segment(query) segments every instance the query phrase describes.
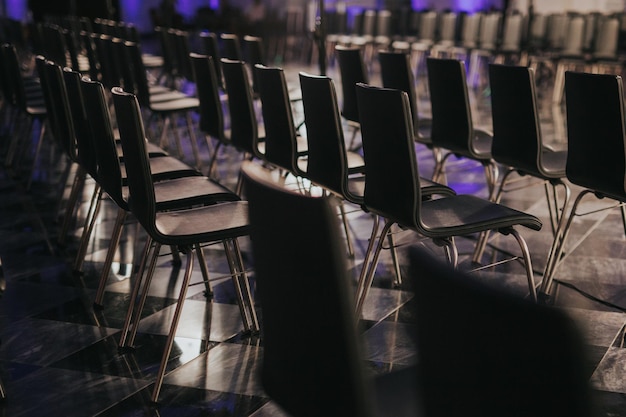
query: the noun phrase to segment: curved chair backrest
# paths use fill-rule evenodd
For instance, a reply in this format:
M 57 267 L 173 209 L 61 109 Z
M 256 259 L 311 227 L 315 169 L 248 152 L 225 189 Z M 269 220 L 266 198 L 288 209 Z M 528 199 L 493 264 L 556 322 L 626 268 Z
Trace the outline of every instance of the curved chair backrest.
M 99 182 L 100 180 L 98 173 L 97 152 L 94 145 L 92 135 L 90 124 L 91 122 L 86 113 L 80 82 L 81 76 L 79 72 L 65 68 L 63 72 L 63 78 L 66 89 L 76 142 L 77 148 L 77 157 L 79 162 L 91 177 L 95 179 Z
M 356 89 L 361 120 L 363 151 L 366 169 L 366 179 L 364 201 L 367 209 L 397 223 L 408 226 L 417 226 L 416 220 L 419 216 L 419 205 L 421 195 L 410 116 L 409 100 L 406 92 L 400 90 L 375 87 L 359 83 Z
M 502 19 L 502 12 L 492 12 L 483 16 L 481 23 L 478 40 L 479 42 L 479 48 L 487 50 L 491 50 L 496 48 L 499 35 L 500 23 Z
M 80 38 L 86 55 L 89 63 L 89 74 L 90 78 L 94 80 L 98 80 L 100 76 L 100 64 L 98 60 L 96 49 L 95 40 L 95 34 L 82 30 L 80 33 Z
M 212 57 L 212 63 L 218 82 L 219 87 L 223 89 L 223 79 L 221 67 L 219 47 L 217 36 L 214 32 L 202 32 L 200 35 L 200 39 L 202 43 L 203 49 L 203 54 L 207 55 Z
M 370 416 L 371 410 L 367 381 L 363 375 L 361 349 L 356 331 L 351 289 L 346 278 L 345 254 L 334 208 L 328 198 L 307 196 L 285 190 L 274 183 L 259 164 L 245 162 L 242 169 L 246 194 L 249 204 L 252 252 L 254 259 L 259 301 L 263 306 L 263 360 L 261 370 L 261 383 L 266 393 L 292 416 Z M 292 340 L 299 340 L 302 349 L 293 349 Z M 301 269 L 302 265 L 308 265 L 304 272 L 294 275 L 293 271 Z M 295 241 L 303 243 L 298 245 L 284 245 Z M 276 252 L 277 245 L 285 249 Z
M 26 94 L 20 70 L 20 66 L 17 51 L 14 45 L 8 43 L 2 44 L 2 57 L 4 62 L 4 66 L 8 80 L 8 86 L 11 93 L 11 98 L 12 104 L 16 106 L 23 111 L 26 109 Z
M 142 52 L 139 44 L 132 42 L 126 42 L 123 44 L 127 47 L 128 54 L 132 67 L 134 76 L 135 88 L 134 95 L 135 93 L 141 106 L 148 109 L 150 105 L 150 95 L 149 84 L 147 76 L 147 72 L 142 60 Z
M 467 153 L 473 133 L 473 126 L 467 88 L 465 66 L 462 61 L 453 59 L 427 58 L 427 65 L 432 117 L 432 127 L 431 138 L 435 146 L 451 150 Z
M 451 11 L 443 13 L 440 17 L 439 29 L 438 40 L 437 38 L 438 43 L 448 45 L 453 45 L 455 41 L 456 36 L 457 20 L 458 14 Z
M 224 58 L 237 61 L 243 61 L 244 58 L 242 53 L 240 40 L 238 35 L 230 33 L 224 33 L 220 35 L 223 45 L 221 57 Z
M 125 44 L 126 41 L 120 38 L 114 38 L 111 42 L 112 54 L 114 57 L 119 69 L 119 73 L 121 84 L 116 84 L 122 86 L 125 91 L 135 94 L 137 89 L 134 71 L 128 49 Z
M 115 139 L 111 123 L 111 117 L 107 103 L 104 87 L 100 82 L 82 78 L 81 81 L 81 89 L 83 94 L 85 109 L 90 125 L 93 144 L 96 150 L 96 154 L 98 165 L 98 170 L 100 185 L 115 202 L 121 207 L 126 207 L 127 204 L 122 193 L 122 187 L 123 181 L 121 171 L 120 162 L 115 143 Z
M 341 108 L 342 116 L 346 119 L 353 122 L 359 122 L 355 87 L 357 83 L 368 83 L 369 79 L 364 62 L 361 48 L 355 47 L 348 47 L 337 45 L 335 51 L 338 62 L 340 72 L 342 93 L 342 104 Z
M 437 25 L 437 11 L 423 11 L 420 15 L 418 30 L 418 37 L 420 41 L 434 43 L 436 35 Z
M 570 19 L 564 44 L 561 54 L 563 56 L 569 56 L 582 57 L 584 46 L 584 31 L 585 21 L 583 16 L 575 16 Z
M 188 80 L 193 80 L 193 76 L 191 64 L 189 58 L 191 51 L 190 35 L 188 31 L 176 30 L 172 39 L 175 43 L 175 48 L 176 58 L 178 65 L 178 76 Z
M 123 151 L 129 189 L 129 206 L 131 211 L 149 235 L 153 237 L 160 235 L 155 225 L 156 217 L 156 201 L 150 167 L 145 144 L 145 136 L 139 104 L 135 95 L 124 92 L 120 87 L 115 87 L 112 91 L 115 110 Z
M 508 415 L 514 410 L 516 415 L 542 417 L 566 416 L 579 417 L 592 416 L 590 390 L 586 369 L 587 357 L 581 332 L 566 313 L 554 307 L 534 303 L 489 287 L 472 276 L 455 271 L 424 251 L 414 247 L 409 251 L 410 269 L 410 280 L 415 293 L 416 343 L 419 364 L 418 371 L 422 381 L 423 415 L 430 417 L 457 416 L 464 415 L 492 417 Z M 446 307 L 442 306 L 435 294 L 446 294 Z M 463 349 L 459 350 L 455 343 L 463 339 Z M 451 326 L 458 331 L 450 333 Z
M 535 91 L 534 71 L 530 68 L 522 66 L 510 66 L 490 64 L 489 73 L 491 92 L 493 130 L 492 157 L 500 163 L 514 167 L 529 173 L 538 174 L 539 153 L 542 149 L 540 128 Z
M 515 52 L 520 51 L 522 39 L 522 34 L 524 30 L 524 24 L 525 20 L 523 14 L 511 14 L 505 16 L 502 34 L 502 43 L 499 48 L 503 52 Z
M 222 58 L 222 67 L 228 99 L 231 131 L 231 140 L 234 146 L 247 153 L 254 156 L 259 157 L 258 144 L 258 124 L 253 104 L 252 90 L 250 84 L 248 72 L 243 61 L 238 61 Z
M 199 102 L 200 119 L 199 124 L 200 130 L 206 134 L 223 142 L 226 140 L 224 132 L 224 118 L 222 105 L 219 94 L 219 90 L 218 77 L 215 71 L 215 65 L 213 57 L 209 55 L 202 55 L 191 52 L 190 57 L 193 68 Z
M 476 47 L 478 41 L 478 37 L 480 26 L 483 15 L 481 12 L 475 12 L 467 14 L 463 17 L 461 35 L 460 46 L 466 48 L 470 49 Z
M 617 55 L 619 34 L 620 32 L 620 25 L 619 20 L 615 17 L 602 17 L 599 22 L 596 40 L 594 44 L 593 57 L 596 59 L 616 59 Z
M 623 82 L 621 77 L 615 75 L 566 72 L 565 78 L 568 143 L 568 155 L 566 167 L 567 178 L 573 183 L 626 202 L 624 186 L 626 165 L 625 158 L 625 143 L 626 137 Z
M 252 87 L 254 92 L 258 93 L 260 88 L 258 79 L 256 78 L 257 74 L 253 67 L 257 64 L 266 65 L 263 48 L 263 43 L 262 38 L 254 36 L 246 35 L 243 39 L 243 45 L 244 61 L 251 67 L 252 75 Z
M 102 34 L 94 38 L 94 43 L 96 47 L 96 52 L 100 65 L 101 81 L 107 88 L 111 88 L 112 86 L 117 85 L 115 81 L 115 67 L 113 58 L 111 55 L 111 48 L 109 48 L 110 40 L 112 39 L 110 35 L 106 35 Z
M 313 182 L 341 196 L 346 196 L 348 169 L 345 142 L 335 87 L 332 79 L 326 76 L 319 76 L 299 73 L 302 100 L 308 143 L 308 153 L 307 176 Z
M 259 91 L 265 130 L 265 160 L 271 164 L 286 170 L 298 176 L 300 172 L 297 165 L 298 154 L 297 143 L 297 134 L 293 118 L 284 72 L 281 68 L 264 66 L 256 64 L 253 69 L 259 84 Z
M 398 89 L 407 92 L 409 100 L 413 122 L 414 134 L 418 134 L 418 127 L 419 121 L 414 77 L 410 61 L 409 55 L 403 52 L 379 51 L 378 55 L 379 57 L 382 86 L 386 88 Z
M 53 114 L 56 120 L 57 131 L 52 133 L 56 135 L 56 140 L 61 143 L 63 149 L 72 161 L 77 161 L 77 151 L 75 135 L 73 127 L 72 115 L 69 107 L 69 103 L 62 73 L 61 67 L 51 61 L 47 61 L 45 67 L 45 77 L 41 80 L 47 84 L 45 90 L 50 94 L 49 101 L 54 108 Z

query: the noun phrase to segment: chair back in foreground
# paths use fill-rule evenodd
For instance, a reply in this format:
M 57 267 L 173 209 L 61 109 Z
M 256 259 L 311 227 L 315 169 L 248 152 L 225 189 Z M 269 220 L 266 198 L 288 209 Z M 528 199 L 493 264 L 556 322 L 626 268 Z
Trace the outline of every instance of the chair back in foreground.
M 353 309 L 352 289 L 349 284 L 345 254 L 333 200 L 327 197 L 313 197 L 289 190 L 280 185 L 276 171 L 270 171 L 253 162 L 245 162 L 242 168 L 245 190 L 248 197 L 252 248 L 259 301 L 262 311 L 263 360 L 260 372 L 261 384 L 272 400 L 294 417 L 341 416 L 361 417 L 374 415 L 374 403 L 386 401 L 384 397 L 375 395 L 373 380 L 367 374 Z M 411 391 L 410 395 L 395 403 L 407 411 L 415 400 L 416 386 L 407 379 L 395 392 Z M 389 415 L 411 415 L 406 413 L 395 413 L 388 408 Z M 298 340 L 298 348 L 294 349 L 293 340 Z M 295 240 L 301 244 L 284 245 Z
M 480 416 L 485 417 L 515 416 L 534 417 L 590 417 L 592 413 L 583 339 L 574 322 L 560 309 L 528 302 L 490 287 L 441 263 L 426 252 L 413 247 L 410 253 L 410 275 L 415 293 L 416 340 L 424 417 Z M 444 304 L 435 294 L 446 294 Z

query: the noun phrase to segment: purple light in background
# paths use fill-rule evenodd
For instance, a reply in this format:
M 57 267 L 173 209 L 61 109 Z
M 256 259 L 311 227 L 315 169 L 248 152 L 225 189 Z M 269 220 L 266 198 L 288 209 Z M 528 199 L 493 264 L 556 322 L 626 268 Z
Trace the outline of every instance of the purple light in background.
M 6 12 L 7 16 L 14 20 L 25 21 L 27 16 L 27 2 L 24 0 L 6 0 Z
M 219 4 L 220 0 L 210 0 L 209 2 L 209 6 L 210 8 L 215 10 L 219 8 Z
M 138 0 L 121 0 L 120 8 L 123 14 L 123 19 L 128 22 L 137 22 L 141 20 L 141 13 L 142 11 L 141 6 L 141 2 Z
M 412 8 L 414 10 L 421 10 L 425 9 L 429 7 L 429 1 L 427 0 L 411 0 Z
M 194 15 L 196 11 L 197 6 L 195 1 L 193 0 L 178 0 L 176 4 L 177 11 L 183 16 L 186 18 L 192 18 Z
M 491 5 L 492 1 L 486 0 L 453 0 L 453 5 L 452 9 L 456 11 L 476 12 L 477 11 L 486 9 Z

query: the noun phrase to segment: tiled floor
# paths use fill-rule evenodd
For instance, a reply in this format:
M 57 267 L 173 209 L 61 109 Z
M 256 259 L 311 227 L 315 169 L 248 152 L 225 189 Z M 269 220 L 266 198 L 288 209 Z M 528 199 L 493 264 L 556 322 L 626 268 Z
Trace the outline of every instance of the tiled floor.
M 62 212 L 70 185 L 61 181 L 66 161 L 46 150 L 30 191 L 25 189 L 25 170 L 12 171 L 0 168 L 0 254 L 6 287 L 0 302 L 0 374 L 7 387 L 8 399 L 0 407 L 4 416 L 246 416 L 262 417 L 283 415 L 264 393 L 256 376 L 264 345 L 258 336 L 242 335 L 243 327 L 229 280 L 219 276 L 228 272 L 221 248 L 214 246 L 205 248 L 216 296 L 210 301 L 203 296 L 204 285 L 191 285 L 158 406 L 150 405 L 151 386 L 156 373 L 182 275 L 166 253 L 160 258 L 134 352 L 119 353 L 117 344 L 133 281 L 131 261 L 133 253 L 141 248 L 142 232 L 129 220 L 107 288 L 103 310 L 93 310 L 92 303 L 115 214 L 114 205 L 106 199 L 89 248 L 83 275 L 73 275 L 72 265 L 92 184 L 88 180 L 77 222 L 64 246 L 57 244 Z M 555 303 L 572 314 L 584 329 L 591 358 L 586 365 L 597 401 L 599 416 L 626 416 L 626 351 L 623 347 L 626 301 L 626 239 L 618 210 L 596 214 L 606 218 L 558 269 L 559 287 Z M 380 373 L 414 363 L 416 354 L 408 332 L 413 321 L 410 288 L 393 288 L 390 255 L 384 252 L 364 313 L 367 366 Z M 539 280 L 551 240 L 543 188 L 535 187 L 505 196 L 505 203 L 539 216 L 546 226 L 541 232 L 521 231 L 528 241 Z M 486 196 L 481 168 L 461 160 L 449 175 L 449 183 L 459 191 Z M 526 283 L 521 266 L 513 264 L 481 275 L 485 280 L 524 296 Z M 357 276 L 371 225 L 371 217 L 354 207 L 348 217 L 356 242 L 356 254 L 351 272 Z M 562 131 L 562 119 L 547 106 L 541 106 L 546 135 L 557 145 L 565 143 L 554 135 Z M 224 182 L 232 186 L 239 157 L 227 151 L 219 161 Z M 481 91 L 476 97 L 479 121 L 488 124 L 488 92 Z M 419 168 L 425 176 L 432 172 L 431 152 L 418 147 Z M 289 80 L 294 82 L 300 69 L 316 72 L 316 68 L 285 66 Z M 458 240 L 463 261 L 471 252 L 472 240 Z M 580 236 L 593 222 L 586 219 L 577 222 L 573 234 Z M 245 238 L 241 242 L 248 266 L 254 266 Z M 194 268 L 193 284 L 201 283 L 200 268 Z M 400 249 L 401 263 L 406 267 L 406 245 Z M 409 244 L 420 244 L 410 235 L 400 240 Z M 505 240 L 493 242 L 495 248 L 506 249 Z M 207 157 L 208 147 L 202 146 L 203 155 Z M 1 140 L 6 144 L 6 131 Z

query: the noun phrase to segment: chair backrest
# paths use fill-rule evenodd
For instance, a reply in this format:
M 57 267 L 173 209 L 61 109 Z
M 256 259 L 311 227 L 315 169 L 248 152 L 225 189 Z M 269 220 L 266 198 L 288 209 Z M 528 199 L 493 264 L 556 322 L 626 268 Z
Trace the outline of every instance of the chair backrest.
M 478 41 L 478 37 L 481 21 L 483 14 L 479 12 L 475 12 L 464 15 L 462 23 L 461 36 L 461 45 L 462 47 L 471 49 L 476 47 Z
M 199 124 L 200 130 L 206 134 L 223 142 L 226 141 L 224 129 L 224 117 L 222 105 L 220 98 L 218 79 L 215 69 L 214 60 L 210 55 L 202 55 L 191 52 L 190 59 L 193 67 L 199 105 L 200 119 Z
M 473 125 L 467 87 L 465 65 L 461 60 L 433 58 L 428 57 L 427 62 L 428 79 L 430 95 L 432 118 L 432 125 L 431 138 L 434 145 L 445 149 L 467 153 L 473 133 Z
M 129 58 L 131 63 L 134 76 L 135 88 L 134 94 L 136 94 L 138 101 L 143 108 L 150 108 L 150 95 L 149 84 L 147 76 L 147 72 L 142 60 L 142 52 L 140 44 L 132 42 L 125 42 L 124 44 L 127 49 Z
M 99 82 L 83 78 L 81 81 L 81 90 L 83 94 L 85 110 L 90 124 L 92 143 L 96 150 L 96 154 L 98 166 L 98 175 L 101 186 L 114 201 L 121 207 L 126 207 L 127 204 L 122 193 L 122 186 L 123 182 L 120 163 L 115 142 L 111 116 L 107 102 L 104 86 Z
M 365 207 L 372 212 L 406 226 L 415 226 L 419 217 L 419 204 L 421 197 L 417 163 L 412 132 L 412 124 L 408 96 L 404 91 L 371 86 L 359 82 L 356 88 L 361 125 L 363 151 L 366 170 L 366 178 L 364 199 Z
M 356 101 L 356 92 L 355 87 L 357 83 L 368 83 L 369 79 L 361 49 L 357 47 L 349 47 L 337 45 L 335 51 L 340 72 L 342 95 L 342 104 L 341 108 L 342 116 L 349 121 L 358 122 L 358 111 Z
M 265 130 L 265 148 L 264 159 L 271 164 L 284 169 L 298 176 L 300 172 L 297 165 L 298 156 L 297 137 L 284 71 L 277 67 L 269 67 L 258 64 L 253 69 L 259 84 L 259 92 L 262 105 L 262 112 Z
M 584 31 L 585 21 L 583 16 L 575 16 L 570 19 L 567 30 L 567 34 L 564 43 L 563 49 L 560 55 L 567 56 L 582 56 L 584 47 Z
M 387 88 L 398 89 L 407 92 L 409 99 L 413 122 L 414 134 L 418 134 L 419 118 L 418 116 L 417 97 L 414 76 L 411 66 L 409 55 L 403 52 L 379 51 L 378 55 L 379 59 L 382 82 L 382 86 Z
M 563 48 L 567 33 L 570 17 L 570 16 L 562 12 L 560 13 L 555 13 L 548 15 L 547 20 L 546 47 L 551 50 L 559 50 Z
M 203 54 L 206 55 L 211 56 L 214 69 L 218 82 L 219 87 L 223 89 L 223 79 L 221 67 L 219 47 L 217 36 L 214 32 L 203 32 L 200 34 L 200 38 L 203 48 Z
M 86 55 L 89 63 L 89 75 L 92 80 L 98 80 L 100 76 L 100 64 L 97 57 L 96 52 L 96 47 L 94 41 L 95 34 L 84 31 L 80 31 L 80 38 Z
M 243 61 L 244 58 L 242 53 L 240 40 L 238 35 L 231 33 L 222 33 L 220 36 L 222 43 L 222 50 L 221 57 L 232 60 Z
M 348 167 L 345 143 L 336 91 L 332 79 L 326 76 L 317 76 L 304 73 L 299 74 L 308 146 L 307 178 L 319 185 L 341 196 L 345 196 L 347 188 Z
M 597 36 L 594 44 L 593 57 L 596 59 L 616 59 L 617 55 L 619 34 L 620 28 L 619 20 L 615 17 L 603 17 L 599 20 Z
M 26 109 L 26 95 L 20 69 L 20 66 L 17 51 L 14 45 L 8 43 L 2 44 L 2 56 L 4 75 L 6 78 L 6 88 L 9 93 L 9 102 L 18 108 L 22 111 Z
M 499 37 L 500 22 L 502 18 L 502 13 L 498 12 L 493 12 L 484 15 L 482 19 L 478 39 L 480 49 L 492 50 L 496 48 Z
M 82 167 L 86 170 L 89 175 L 97 181 L 101 181 L 98 174 L 97 152 L 94 144 L 90 125 L 91 121 L 87 116 L 80 82 L 81 76 L 79 72 L 66 68 L 63 71 L 63 76 L 74 131 L 77 149 L 77 158 Z
M 523 66 L 510 66 L 490 64 L 489 69 L 489 76 L 491 92 L 493 131 L 492 156 L 496 161 L 534 174 L 538 173 L 539 154 L 542 148 L 541 139 L 541 133 L 536 98 L 534 73 L 533 69 Z
M 422 42 L 433 43 L 436 37 L 437 21 L 437 11 L 426 11 L 421 13 L 419 18 L 418 37 L 419 41 Z
M 44 88 L 45 94 L 49 94 L 49 101 L 53 107 L 52 114 L 56 121 L 57 132 L 53 132 L 57 141 L 62 145 L 63 149 L 72 161 L 77 161 L 77 151 L 75 133 L 73 127 L 72 114 L 69 107 L 69 102 L 62 73 L 61 67 L 51 61 L 47 61 L 44 70 L 46 75 L 41 79 L 42 83 L 48 84 Z
M 522 35 L 524 28 L 524 16 L 521 14 L 511 14 L 505 16 L 502 34 L 502 42 L 499 49 L 503 52 L 516 52 L 520 51 L 522 39 Z
M 253 68 L 257 64 L 266 65 L 265 56 L 263 49 L 263 43 L 262 38 L 248 35 L 243 37 L 243 48 L 245 60 L 250 67 L 252 74 L 252 88 L 255 93 L 259 93 L 259 82 L 256 78 L 256 73 Z
M 567 177 L 572 183 L 624 201 L 626 197 L 624 186 L 626 165 L 625 158 L 625 141 L 626 137 L 623 82 L 621 77 L 615 75 L 566 72 L 565 78 L 567 127 L 568 137 L 568 154 L 566 168 Z
M 410 264 L 410 278 L 415 293 L 416 345 L 418 356 L 418 369 L 425 417 L 464 416 L 494 417 L 508 415 L 542 417 L 587 417 L 592 415 L 589 384 L 586 372 L 586 354 L 581 333 L 570 317 L 557 308 L 534 303 L 488 287 L 471 276 L 454 270 L 418 248 L 412 248 L 409 254 Z M 445 294 L 445 305 L 436 295 Z M 456 343 L 463 340 L 461 349 Z
M 307 196 L 287 191 L 276 186 L 257 163 L 245 163 L 242 167 L 245 191 L 249 204 L 252 252 L 254 259 L 259 301 L 263 311 L 263 359 L 260 374 L 261 382 L 265 392 L 293 417 L 334 416 L 369 416 L 372 409 L 368 385 L 364 375 L 361 348 L 356 330 L 351 289 L 346 278 L 345 253 L 334 207 L 328 198 Z M 300 349 L 293 349 L 292 340 L 299 340 Z M 308 265 L 302 273 L 294 274 L 293 270 L 301 270 L 303 265 Z M 320 312 L 319 305 L 325 306 Z
M 458 16 L 457 13 L 449 11 L 441 14 L 440 18 L 438 35 L 437 37 L 438 43 L 446 45 L 453 45 L 455 41 L 456 36 L 457 20 Z
M 548 17 L 546 14 L 542 14 L 534 13 L 531 17 L 528 39 L 528 46 L 533 49 L 543 49 L 546 45 L 546 39 L 548 27 Z
M 231 132 L 231 140 L 234 146 L 241 150 L 251 155 L 259 157 L 258 144 L 258 124 L 254 107 L 251 85 L 245 62 L 222 58 L 221 62 L 225 83 L 226 91 L 228 98 Z
M 113 99 L 123 152 L 129 190 L 129 206 L 132 213 L 150 236 L 160 235 L 155 225 L 156 217 L 156 201 L 148 156 L 145 141 L 145 133 L 139 104 L 135 95 L 124 92 L 120 87 L 114 87 L 112 91 Z

